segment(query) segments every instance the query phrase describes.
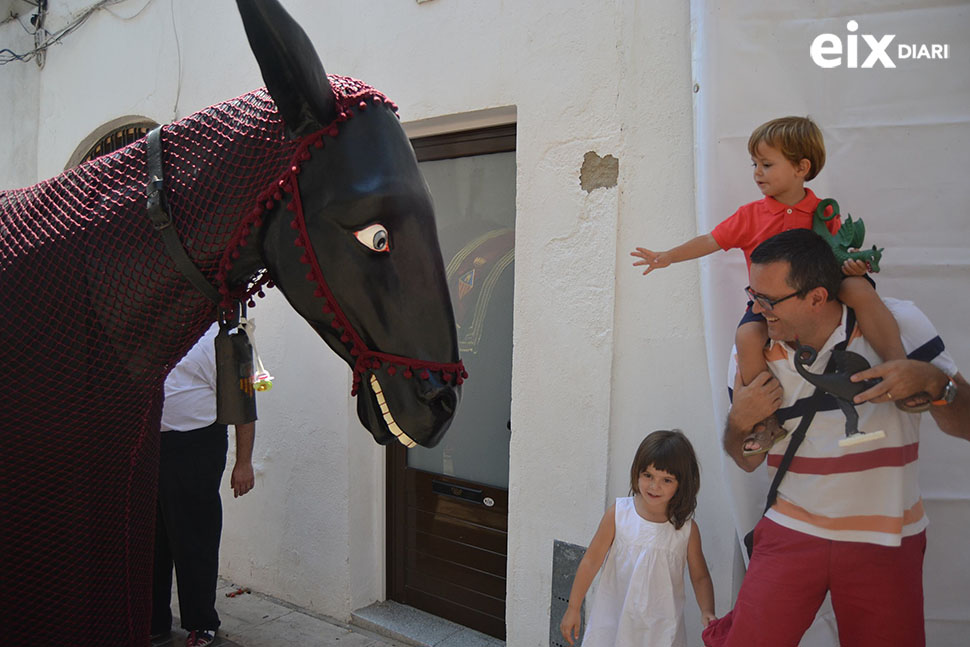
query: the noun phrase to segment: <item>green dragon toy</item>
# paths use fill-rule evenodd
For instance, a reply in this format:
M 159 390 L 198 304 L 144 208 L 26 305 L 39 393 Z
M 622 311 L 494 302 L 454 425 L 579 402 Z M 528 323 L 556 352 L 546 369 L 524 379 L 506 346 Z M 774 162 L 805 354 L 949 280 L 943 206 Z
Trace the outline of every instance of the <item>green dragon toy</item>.
M 874 244 L 871 249 L 861 250 L 865 234 L 865 226 L 861 219 L 854 221 L 849 214 L 836 234 L 831 234 L 825 223 L 839 214 L 839 205 L 835 199 L 829 198 L 821 201 L 816 208 L 813 220 L 813 230 L 827 241 L 832 248 L 841 266 L 846 260 L 860 260 L 867 263 L 870 271 L 874 273 L 879 272 L 879 263 L 884 248 L 877 248 Z M 828 206 L 832 206 L 832 214 L 826 218 L 825 211 Z

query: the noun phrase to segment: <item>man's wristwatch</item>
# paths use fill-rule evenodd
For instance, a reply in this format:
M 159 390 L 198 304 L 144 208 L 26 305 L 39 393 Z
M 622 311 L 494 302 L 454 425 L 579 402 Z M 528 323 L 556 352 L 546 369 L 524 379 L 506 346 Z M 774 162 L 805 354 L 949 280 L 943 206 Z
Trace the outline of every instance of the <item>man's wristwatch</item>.
M 953 402 L 957 393 L 957 386 L 955 382 L 952 378 L 949 378 L 941 396 L 939 400 L 934 400 L 931 404 L 938 406 L 944 406 Z

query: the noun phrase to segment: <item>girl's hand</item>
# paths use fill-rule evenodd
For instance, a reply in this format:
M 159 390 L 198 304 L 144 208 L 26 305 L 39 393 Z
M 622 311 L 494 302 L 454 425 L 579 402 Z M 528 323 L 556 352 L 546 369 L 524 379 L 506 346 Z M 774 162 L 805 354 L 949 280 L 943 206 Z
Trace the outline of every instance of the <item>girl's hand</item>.
M 573 645 L 579 637 L 580 621 L 579 609 L 575 609 L 569 606 L 562 619 L 560 626 L 561 633 L 563 637 L 569 645 Z
M 654 252 L 646 248 L 638 247 L 635 251 L 631 252 L 631 256 L 637 257 L 641 259 L 633 263 L 634 266 L 648 266 L 643 273 L 645 275 L 655 269 L 663 268 L 669 266 L 672 262 L 669 256 L 666 252 Z
M 717 619 L 716 615 L 713 613 L 702 613 L 702 626 L 707 627 L 710 622 Z
M 867 273 L 869 268 L 867 263 L 861 260 L 855 259 L 848 259 L 843 263 L 842 272 L 845 276 L 861 276 Z

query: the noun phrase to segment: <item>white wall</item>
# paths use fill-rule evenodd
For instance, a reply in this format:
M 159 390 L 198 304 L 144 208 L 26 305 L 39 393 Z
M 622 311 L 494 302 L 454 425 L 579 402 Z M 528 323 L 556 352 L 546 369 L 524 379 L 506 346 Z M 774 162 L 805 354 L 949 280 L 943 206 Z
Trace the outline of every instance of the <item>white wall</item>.
M 537 598 L 548 600 L 548 570 L 536 574 L 533 564 L 550 564 L 553 538 L 587 545 L 607 504 L 628 492 L 630 463 L 637 445 L 648 432 L 662 428 L 681 428 L 691 438 L 702 465 L 702 491 L 697 514 L 719 601 L 729 599 L 733 559 L 730 537 L 722 533 L 731 524 L 720 485 L 719 445 L 713 432 L 697 265 L 685 264 L 644 278 L 628 254 L 637 245 L 662 244 L 695 236 L 690 51 L 690 18 L 686 2 L 618 2 L 612 37 L 618 44 L 598 73 L 614 70 L 610 92 L 601 95 L 611 111 L 602 117 L 580 115 L 569 131 L 595 125 L 596 129 L 577 142 L 578 148 L 619 157 L 620 175 L 618 188 L 594 190 L 588 197 L 579 191 L 574 162 L 570 185 L 552 188 L 576 203 L 557 216 L 575 229 L 565 245 L 545 246 L 531 270 L 517 262 L 517 277 L 567 271 L 562 285 L 554 285 L 563 298 L 551 307 L 540 298 L 545 282 L 533 283 L 527 297 L 517 287 L 516 303 L 529 313 L 516 320 L 556 321 L 565 332 L 556 340 L 532 339 L 532 330 L 517 328 L 512 427 L 528 432 L 518 439 L 513 432 L 513 519 L 537 529 L 511 539 L 521 572 L 511 571 L 509 629 L 526 645 L 541 645 L 548 629 L 535 619 Z M 699 645 L 700 622 L 692 601 L 687 608 L 690 643 Z M 520 199 L 519 222 L 532 213 Z M 587 220 L 604 239 L 585 234 Z M 546 455 L 544 468 L 536 470 L 535 455 Z M 608 304 L 613 311 L 602 312 L 589 304 Z M 563 171 L 549 163 L 548 175 L 560 175 Z M 519 339 L 529 346 L 520 362 Z M 518 242 L 517 259 L 527 256 Z M 558 441 L 539 431 L 555 431 Z M 520 177 L 520 192 L 530 184 Z M 543 197 L 535 192 L 536 210 Z
M 694 215 L 694 141 L 692 105 L 691 18 L 687 3 L 630 2 L 631 13 L 625 18 L 623 67 L 625 74 L 621 101 L 627 146 L 621 177 L 621 210 L 616 258 L 616 338 L 610 447 L 609 496 L 625 495 L 629 487 L 629 469 L 634 449 L 650 430 L 680 427 L 690 438 L 700 461 L 702 486 L 696 515 L 715 589 L 718 613 L 724 613 L 731 598 L 733 561 L 727 501 L 721 483 L 720 441 L 712 407 L 710 383 L 705 379 L 707 361 L 697 263 L 684 263 L 644 277 L 629 254 L 636 245 L 663 250 L 674 241 L 684 241 L 699 233 Z M 691 645 L 700 645 L 700 619 L 688 585 L 687 622 Z
M 12 62 L 0 67 L 0 83 L 3 90 L 0 94 L 0 114 L 5 115 L 0 121 L 0 148 L 3 162 L 0 166 L 0 188 L 12 188 L 33 183 L 36 179 L 35 172 L 37 161 L 37 138 L 40 83 L 40 69 L 35 62 Z M 0 44 L 22 55 L 33 48 L 33 39 L 15 19 L 0 25 Z M 1 8 L 16 12 L 24 23 L 29 25 L 30 5 L 19 1 L 4 3 Z
M 828 161 L 810 187 L 821 197 L 836 197 L 843 212 L 866 221 L 866 244 L 885 247 L 881 273 L 875 275 L 880 295 L 911 299 L 931 318 L 965 376 L 970 370 L 965 323 L 970 312 L 970 229 L 966 208 L 970 195 L 965 170 L 970 162 L 970 54 L 966 47 L 970 24 L 970 3 L 959 0 L 944 2 L 852 0 L 835 5 L 741 0 L 694 0 L 692 7 L 697 27 L 695 59 L 698 154 L 698 221 L 705 232 L 744 203 L 761 198 L 752 180 L 746 144 L 752 128 L 769 119 L 790 114 L 813 116 L 824 132 Z M 923 415 L 920 446 L 920 483 L 930 524 L 924 574 L 927 645 L 965 645 L 970 609 L 964 586 L 970 574 L 970 562 L 965 555 L 965 530 L 970 519 L 970 478 L 967 474 L 970 444 L 939 433 L 929 415 Z M 724 387 L 734 325 L 743 309 L 746 274 L 741 253 L 714 254 L 701 268 L 714 401 L 721 420 L 727 407 Z M 761 512 L 768 480 L 764 469 L 747 476 L 725 458 L 723 483 L 730 493 L 739 535 L 751 528 Z M 848 43 L 848 21 L 858 22 L 858 67 L 819 68 L 809 56 L 809 46 L 820 33 L 831 33 Z M 870 51 L 861 34 L 895 35 L 889 49 L 898 67 L 861 68 Z M 903 60 L 897 57 L 897 44 L 948 43 L 950 59 Z M 823 619 L 802 645 L 826 647 L 837 640 Z

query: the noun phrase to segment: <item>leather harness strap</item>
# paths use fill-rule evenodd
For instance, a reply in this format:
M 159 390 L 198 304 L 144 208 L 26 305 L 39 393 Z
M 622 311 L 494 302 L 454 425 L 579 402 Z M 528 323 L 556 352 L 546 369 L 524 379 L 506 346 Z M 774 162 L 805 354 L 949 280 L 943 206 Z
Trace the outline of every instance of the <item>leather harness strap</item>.
M 155 229 L 161 237 L 170 256 L 175 263 L 177 269 L 206 297 L 217 304 L 221 301 L 220 293 L 205 277 L 189 257 L 184 248 L 173 225 L 164 189 L 164 177 L 162 165 L 161 126 L 158 126 L 149 132 L 146 139 L 147 145 L 148 180 L 146 187 L 148 214 Z
M 778 489 L 783 478 L 793 460 L 795 454 L 803 440 L 819 406 L 823 395 L 821 390 L 817 386 L 808 400 L 810 407 L 803 415 L 798 426 L 792 434 L 785 452 L 770 485 L 763 514 L 767 512 L 776 502 Z M 833 351 L 846 349 L 855 326 L 856 318 L 853 310 L 848 307 L 846 316 L 845 339 L 834 346 Z M 753 530 L 747 533 L 743 540 L 749 560 L 753 553 Z M 835 367 L 834 353 L 830 358 L 824 372 L 831 372 Z

